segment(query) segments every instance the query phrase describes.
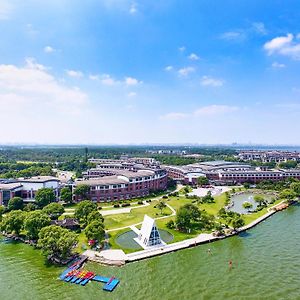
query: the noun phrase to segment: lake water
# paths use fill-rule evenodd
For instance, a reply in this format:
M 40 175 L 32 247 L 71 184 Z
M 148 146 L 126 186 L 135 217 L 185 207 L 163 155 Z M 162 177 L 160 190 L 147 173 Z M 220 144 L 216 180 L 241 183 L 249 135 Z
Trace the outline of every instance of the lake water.
M 246 192 L 245 193 L 237 194 L 232 196 L 231 199 L 231 200 L 234 204 L 233 206 L 228 209 L 231 211 L 233 211 L 241 214 L 245 214 L 249 213 L 248 210 L 243 207 L 243 203 L 247 201 L 248 202 L 252 204 L 254 206 L 249 210 L 254 210 L 257 208 L 258 204 L 254 199 L 255 194 Z M 267 200 L 271 200 L 272 197 L 270 196 L 265 195 L 264 198 Z
M 92 282 L 85 287 L 62 282 L 57 279 L 62 269 L 54 267 L 48 267 L 39 251 L 33 250 L 30 246 L 22 244 L 10 244 L 0 243 L 0 300 L 35 300 L 70 299 L 74 300 L 113 299 L 123 300 L 130 299 L 162 300 L 169 299 L 248 299 L 300 299 L 300 206 L 293 206 L 287 210 L 276 214 L 245 234 L 220 241 L 130 264 L 120 268 L 116 267 L 105 267 L 90 263 L 86 268 L 105 276 L 114 276 L 120 279 L 121 283 L 113 293 L 102 292 L 102 284 Z M 229 260 L 233 261 L 233 268 L 229 269 Z M 212 254 L 208 254 L 209 247 Z

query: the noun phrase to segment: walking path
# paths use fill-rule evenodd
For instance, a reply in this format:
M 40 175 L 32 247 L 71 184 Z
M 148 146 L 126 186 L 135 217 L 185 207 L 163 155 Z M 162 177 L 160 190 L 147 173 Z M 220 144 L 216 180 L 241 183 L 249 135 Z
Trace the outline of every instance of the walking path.
M 154 218 L 155 220 L 166 219 L 164 218 L 169 218 L 176 215 L 176 212 L 174 208 L 168 204 L 166 202 L 167 207 L 172 211 L 172 214 L 165 216 Z M 143 223 L 141 222 L 138 223 L 126 226 L 113 229 L 106 230 L 106 232 L 109 232 L 121 230 L 128 228 L 132 228 L 130 227 L 133 226 L 135 227 Z
M 117 214 L 130 213 L 132 209 L 142 208 L 143 207 L 151 205 L 145 201 L 143 202 L 144 204 L 142 205 L 130 207 L 127 207 L 115 209 L 109 210 L 102 210 L 101 212 L 102 216 L 114 215 Z
M 148 249 L 139 251 L 133 253 L 127 254 L 119 252 L 116 258 L 116 265 L 120 265 L 120 257 L 124 258 L 121 262 L 123 264 L 127 262 L 131 262 L 140 260 L 172 252 L 182 249 L 193 247 L 198 245 L 215 241 L 223 239 L 237 234 L 241 232 L 249 229 L 255 226 L 277 212 L 276 207 L 282 204 L 282 202 L 270 208 L 269 208 L 267 213 L 245 226 L 242 227 L 233 233 L 217 237 L 212 234 L 207 234 L 203 233 L 194 238 L 184 240 L 184 241 L 174 243 L 162 246 L 154 246 Z M 106 250 L 105 255 L 110 257 L 109 264 L 114 264 L 114 256 L 113 252 L 108 252 L 116 250 Z M 85 255 L 93 257 L 97 256 L 101 256 L 103 251 L 97 254 L 93 253 L 95 251 L 90 251 L 89 253 L 85 253 Z M 142 223 L 130 225 L 131 229 L 135 231 L 133 227 Z

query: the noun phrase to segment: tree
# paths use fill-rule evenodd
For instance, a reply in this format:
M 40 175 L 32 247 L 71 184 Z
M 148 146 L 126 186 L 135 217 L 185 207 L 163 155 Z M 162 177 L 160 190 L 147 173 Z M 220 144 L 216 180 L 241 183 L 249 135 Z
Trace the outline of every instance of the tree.
M 90 188 L 90 186 L 85 184 L 80 184 L 75 188 L 74 193 L 74 194 L 78 196 L 82 199 L 88 199 L 88 195 Z
M 20 197 L 14 197 L 10 199 L 8 203 L 8 209 L 11 210 L 22 210 L 24 206 L 23 199 Z
M 76 244 L 78 240 L 78 238 L 76 234 L 66 229 L 53 225 L 52 225 L 42 228 L 39 234 L 38 245 L 42 250 L 44 254 L 48 255 L 50 258 L 63 259 L 67 258 L 71 255 L 72 249 Z
M 189 186 L 185 186 L 183 189 L 184 193 L 186 193 L 186 194 L 190 192 L 190 187 Z
M 297 166 L 297 161 L 289 160 L 285 162 L 282 162 L 279 164 L 279 168 L 289 169 L 296 168 Z
M 93 221 L 89 224 L 88 224 L 84 231 L 85 234 L 88 240 L 96 240 L 99 242 L 101 242 L 105 237 L 105 232 L 103 223 L 99 221 Z
M 157 207 L 160 211 L 160 214 L 162 214 L 163 208 L 164 210 L 167 206 L 165 202 L 163 201 L 159 201 L 157 205 L 156 204 L 156 209 Z
M 5 207 L 1 205 L 0 206 L 0 223 L 2 220 L 2 215 L 3 215 L 5 211 Z
M 255 195 L 254 198 L 255 202 L 259 203 L 258 204 L 258 206 L 262 206 L 265 201 L 264 197 L 261 195 Z
M 100 212 L 97 210 L 93 210 L 92 212 L 88 214 L 87 220 L 87 224 L 89 224 L 94 221 L 98 221 L 103 223 L 104 221 L 104 219 Z
M 298 196 L 300 196 L 300 182 L 295 182 L 293 183 L 292 183 L 290 187 L 293 192 Z
M 19 235 L 22 228 L 23 228 L 24 222 L 25 214 L 23 211 L 19 210 L 15 210 L 6 214 L 2 221 L 1 226 L 1 230 L 7 233 L 13 233 L 13 232 L 17 235 Z
M 205 176 L 201 176 L 197 178 L 197 182 L 199 186 L 208 185 L 209 183 L 209 181 L 207 177 Z
M 212 196 L 211 191 L 208 191 L 206 196 L 202 197 L 201 201 L 203 202 L 201 203 L 214 203 L 215 201 L 213 197 Z
M 245 189 L 249 189 L 251 185 L 249 182 L 245 182 L 243 185 Z
M 241 227 L 245 225 L 245 221 L 240 217 L 236 217 L 234 218 L 233 218 L 231 223 L 234 229 L 240 228 Z
M 175 227 L 175 222 L 172 220 L 171 220 L 166 223 L 166 227 L 170 229 L 174 229 Z
M 182 231 L 187 231 L 191 229 L 192 229 L 192 222 L 195 221 L 199 220 L 199 219 L 201 215 L 200 210 L 195 205 L 191 204 L 187 204 L 179 208 L 178 212 L 177 210 L 176 220 L 176 224 L 178 229 Z
M 246 200 L 243 204 L 243 208 L 247 209 L 249 211 L 253 206 L 253 204 L 247 201 Z
M 285 199 L 290 202 L 290 201 L 294 200 L 297 196 L 297 195 L 293 190 L 289 189 L 283 189 L 285 190 L 281 191 L 279 195 L 281 199 L 282 198 Z
M 94 203 L 89 200 L 85 200 L 81 202 L 77 205 L 77 206 L 74 214 L 75 218 L 79 220 L 79 221 L 82 226 L 86 226 L 87 224 L 87 219 L 89 214 L 93 211 L 97 211 L 97 204 Z
M 54 202 L 56 198 L 54 192 L 52 188 L 42 188 L 38 190 L 35 196 L 35 200 L 37 205 L 41 208 L 51 203 L 52 202 Z
M 65 187 L 61 189 L 60 194 L 60 199 L 65 202 L 67 203 L 71 203 L 72 201 L 72 191 L 69 189 L 71 188 Z
M 43 211 L 39 210 L 34 210 L 36 211 L 29 212 L 26 216 L 24 222 L 24 228 L 26 232 L 27 237 L 31 239 L 36 240 L 38 239 L 38 235 L 41 229 L 46 226 L 50 225 L 51 221 L 49 217 Z
M 51 203 L 49 204 L 43 208 L 43 212 L 45 212 L 52 220 L 59 219 L 57 218 L 63 214 L 65 210 L 63 206 L 61 204 L 57 203 Z
M 29 203 L 25 205 L 24 210 L 24 211 L 28 212 L 33 211 L 37 209 L 37 206 L 33 203 Z

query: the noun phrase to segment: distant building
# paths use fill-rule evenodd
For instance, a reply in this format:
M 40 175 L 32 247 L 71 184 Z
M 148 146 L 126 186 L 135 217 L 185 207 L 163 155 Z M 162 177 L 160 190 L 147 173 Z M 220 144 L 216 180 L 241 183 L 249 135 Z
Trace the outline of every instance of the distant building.
M 300 169 L 287 170 L 283 169 L 277 169 L 269 170 L 265 168 L 254 168 L 247 164 L 242 163 L 219 161 L 212 162 L 207 162 L 199 163 L 183 166 L 163 166 L 167 171 L 169 177 L 179 182 L 186 184 L 197 184 L 197 178 L 201 176 L 205 176 L 212 182 L 219 184 L 235 184 L 247 182 L 252 183 L 257 183 L 266 180 L 278 181 L 290 178 L 300 179 Z
M 265 163 L 275 162 L 276 163 L 291 161 L 295 161 L 300 162 L 300 152 L 284 151 L 272 150 L 266 151 L 252 150 L 248 150 L 246 151 L 240 151 L 238 155 L 238 158 L 245 161 L 259 161 Z

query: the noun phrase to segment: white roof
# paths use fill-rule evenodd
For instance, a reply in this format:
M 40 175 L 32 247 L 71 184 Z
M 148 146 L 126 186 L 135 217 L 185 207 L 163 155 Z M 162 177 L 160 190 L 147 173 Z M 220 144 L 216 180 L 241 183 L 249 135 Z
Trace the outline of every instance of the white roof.
M 147 239 L 149 239 L 153 226 L 156 226 L 155 221 L 154 219 L 146 215 L 145 214 L 144 218 L 140 232 L 141 236 L 143 237 L 147 237 Z

